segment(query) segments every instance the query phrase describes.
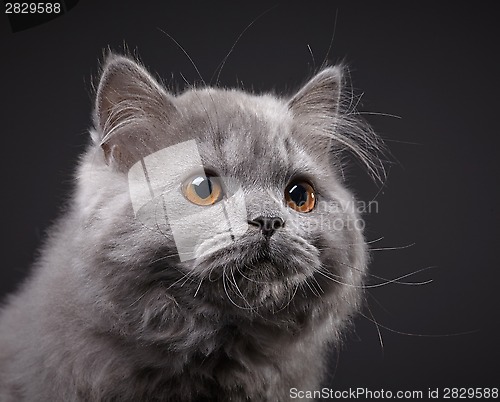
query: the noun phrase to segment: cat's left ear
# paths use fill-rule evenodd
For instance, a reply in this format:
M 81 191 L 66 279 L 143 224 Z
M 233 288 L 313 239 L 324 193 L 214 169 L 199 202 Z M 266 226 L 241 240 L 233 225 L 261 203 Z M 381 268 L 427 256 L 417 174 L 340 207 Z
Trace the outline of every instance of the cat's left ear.
M 289 108 L 294 116 L 294 120 L 300 125 L 301 129 L 297 130 L 297 134 L 302 142 L 312 150 L 323 154 L 328 153 L 332 145 L 332 134 L 335 130 L 338 119 L 343 76 L 341 67 L 335 66 L 323 69 L 310 80 L 292 97 L 288 103 Z M 312 135 L 311 131 L 315 132 L 318 135 Z

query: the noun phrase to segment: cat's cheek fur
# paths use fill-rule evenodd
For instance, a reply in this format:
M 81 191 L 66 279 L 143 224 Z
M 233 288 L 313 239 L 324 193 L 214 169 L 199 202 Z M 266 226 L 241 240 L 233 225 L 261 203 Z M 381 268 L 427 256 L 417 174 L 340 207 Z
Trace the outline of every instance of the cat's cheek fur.
M 155 400 L 183 402 L 206 400 L 229 401 L 289 401 L 291 388 L 317 390 L 329 364 L 326 360 L 329 345 L 338 342 L 362 303 L 362 291 L 368 256 L 361 229 L 348 224 L 361 219 L 349 206 L 353 196 L 342 184 L 333 153 L 345 146 L 371 166 L 363 142 L 372 134 L 361 129 L 340 109 L 341 68 L 326 68 L 313 78 L 290 100 L 271 95 L 254 95 L 235 90 L 193 88 L 178 96 L 170 95 L 143 67 L 129 59 L 112 55 L 106 62 L 97 95 L 93 141 L 78 167 L 76 190 L 61 220 L 53 227 L 29 279 L 3 306 L 0 317 L 0 401 L 22 401 Z M 142 221 L 132 205 L 127 170 L 142 158 L 173 145 L 194 139 L 204 166 L 236 181 L 245 196 L 247 220 L 254 220 L 260 216 L 277 217 L 285 223 L 267 240 L 260 228 L 252 226 L 230 244 L 213 250 L 203 257 L 180 261 L 171 226 L 152 217 L 153 227 Z M 318 186 L 321 201 L 314 210 L 303 215 L 287 207 L 283 191 L 294 177 L 307 177 Z

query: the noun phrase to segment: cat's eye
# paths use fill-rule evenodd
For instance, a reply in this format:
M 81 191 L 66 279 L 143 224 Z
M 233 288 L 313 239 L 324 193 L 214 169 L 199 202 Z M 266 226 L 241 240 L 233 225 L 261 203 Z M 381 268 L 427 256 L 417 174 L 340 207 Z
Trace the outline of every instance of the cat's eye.
M 182 191 L 186 199 L 197 205 L 204 206 L 212 205 L 221 200 L 223 195 L 223 189 L 220 180 L 215 176 L 199 174 L 191 177 L 182 185 Z
M 289 207 L 299 212 L 304 212 L 302 213 L 310 212 L 314 208 L 316 200 L 314 189 L 311 184 L 306 181 L 295 181 L 290 183 L 285 190 L 285 199 Z

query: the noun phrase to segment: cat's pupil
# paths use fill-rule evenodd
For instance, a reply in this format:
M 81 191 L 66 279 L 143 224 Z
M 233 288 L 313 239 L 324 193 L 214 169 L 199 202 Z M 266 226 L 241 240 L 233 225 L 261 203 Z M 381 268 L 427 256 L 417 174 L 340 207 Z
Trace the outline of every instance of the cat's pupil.
M 308 193 L 306 189 L 306 188 L 299 184 L 296 184 L 298 185 L 294 185 L 289 191 L 289 194 L 291 199 L 296 205 L 300 207 L 306 203 L 308 199 Z
M 194 189 L 196 193 L 201 199 L 205 199 L 209 197 L 212 193 L 212 184 L 210 179 L 209 178 L 200 176 L 193 180 L 192 184 Z

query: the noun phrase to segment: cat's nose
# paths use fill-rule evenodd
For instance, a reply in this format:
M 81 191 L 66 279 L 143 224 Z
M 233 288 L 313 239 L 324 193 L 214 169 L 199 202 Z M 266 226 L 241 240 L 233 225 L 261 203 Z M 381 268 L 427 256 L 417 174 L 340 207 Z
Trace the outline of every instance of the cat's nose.
M 279 217 L 274 217 L 260 216 L 252 220 L 249 220 L 248 223 L 253 225 L 259 227 L 263 234 L 266 238 L 270 238 L 275 232 L 279 228 L 283 227 L 284 223 L 283 219 Z

